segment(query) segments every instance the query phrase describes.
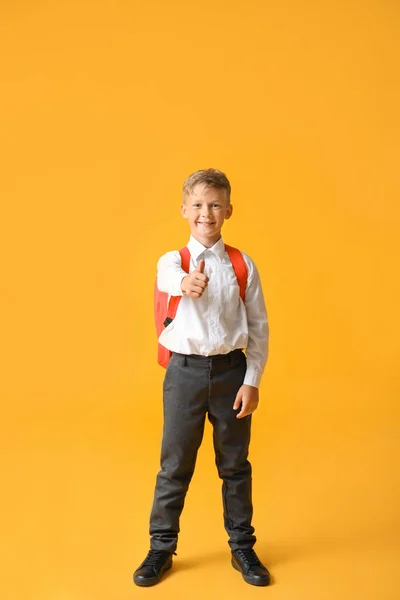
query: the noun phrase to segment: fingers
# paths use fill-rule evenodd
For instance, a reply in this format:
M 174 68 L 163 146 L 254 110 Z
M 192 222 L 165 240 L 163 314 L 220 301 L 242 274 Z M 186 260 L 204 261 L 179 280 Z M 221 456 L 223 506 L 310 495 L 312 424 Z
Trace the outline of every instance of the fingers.
M 207 286 L 208 282 L 208 277 L 204 273 L 205 263 L 204 259 L 199 261 L 199 266 L 189 275 L 182 280 L 181 288 L 187 296 L 194 298 L 200 298 Z
M 237 415 L 236 414 L 236 418 L 243 418 L 244 415 L 245 417 L 246 412 L 246 408 L 247 404 L 244 398 L 242 397 L 240 398 L 235 400 L 234 407 L 234 409 L 237 409 L 241 407 L 241 409 Z M 239 403 L 238 401 L 239 399 Z
M 194 281 L 199 282 L 208 283 L 208 278 L 205 274 L 200 272 L 197 270 L 196 270 L 192 273 L 192 277 Z
M 233 405 L 233 410 L 236 410 L 240 408 L 240 411 L 237 413 L 236 418 L 240 419 L 245 417 L 253 413 L 257 409 L 258 402 L 253 399 L 249 398 L 245 391 L 241 388 L 238 392 Z
M 207 283 L 202 281 L 196 280 L 193 282 L 189 281 L 185 288 L 186 294 L 187 295 L 194 297 L 200 297 L 203 293 L 206 287 L 207 287 Z M 197 294 L 196 296 L 194 295 Z
M 242 395 L 239 390 L 233 405 L 233 409 L 235 410 L 239 409 L 242 401 Z
M 237 419 L 240 419 L 246 416 L 247 416 L 247 414 L 244 407 L 243 405 L 241 410 L 236 416 Z
M 246 399 L 243 399 L 242 402 L 241 410 L 240 411 L 236 416 L 236 418 L 240 419 L 252 413 L 254 409 L 251 409 L 249 403 Z
M 191 282 L 193 286 L 195 286 L 200 287 L 203 291 L 207 286 L 208 281 L 206 276 L 200 273 L 201 277 L 198 277 L 197 274 L 195 274 Z
M 257 409 L 257 405 L 253 405 L 249 403 L 243 402 L 241 411 L 236 415 L 236 418 L 242 418 L 247 416 L 251 414 Z
M 241 408 L 240 412 L 236 415 L 236 418 L 241 418 L 246 415 L 245 414 L 245 408 L 247 404 L 247 403 L 243 395 L 243 392 L 241 387 L 238 392 L 235 399 L 233 406 L 233 410 L 238 410 L 241 406 Z
M 203 293 L 204 290 L 203 290 L 200 288 L 193 289 L 193 288 L 186 291 L 186 295 L 190 297 L 197 298 L 201 297 Z

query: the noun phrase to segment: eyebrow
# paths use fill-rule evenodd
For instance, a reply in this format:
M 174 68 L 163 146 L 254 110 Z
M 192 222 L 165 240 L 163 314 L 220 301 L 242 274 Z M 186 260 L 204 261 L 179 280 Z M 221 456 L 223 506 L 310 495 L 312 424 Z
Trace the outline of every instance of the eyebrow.
M 192 201 L 193 203 L 206 202 L 206 203 L 208 202 L 205 200 L 197 199 L 193 199 Z M 210 200 L 208 203 L 213 204 L 222 202 L 219 200 Z

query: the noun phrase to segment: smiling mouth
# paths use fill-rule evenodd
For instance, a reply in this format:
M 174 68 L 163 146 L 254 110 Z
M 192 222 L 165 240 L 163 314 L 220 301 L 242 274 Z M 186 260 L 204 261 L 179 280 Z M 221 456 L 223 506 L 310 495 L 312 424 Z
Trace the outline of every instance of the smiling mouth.
M 205 225 L 213 225 L 216 223 L 212 222 L 199 222 L 196 224 Z

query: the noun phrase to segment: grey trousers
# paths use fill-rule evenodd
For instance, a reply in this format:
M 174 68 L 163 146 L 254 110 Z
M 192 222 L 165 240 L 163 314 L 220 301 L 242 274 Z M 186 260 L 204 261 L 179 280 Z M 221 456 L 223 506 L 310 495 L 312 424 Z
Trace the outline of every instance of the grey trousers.
M 251 415 L 237 420 L 239 410 L 233 410 L 233 405 L 237 392 L 243 382 L 246 370 L 246 357 L 240 349 L 225 355 L 206 357 L 173 353 L 166 372 L 163 386 L 164 422 L 161 455 L 161 469 L 157 475 L 153 505 L 150 518 L 150 548 L 175 552 L 177 545 L 180 518 L 186 494 L 194 471 L 198 450 L 202 441 L 206 414 L 213 427 L 213 439 L 218 476 L 222 479 L 222 492 L 224 525 L 229 537 L 229 544 L 232 550 L 243 548 L 252 548 L 256 540 L 251 522 L 253 512 L 252 501 L 252 474 L 251 465 L 247 459 L 250 439 Z

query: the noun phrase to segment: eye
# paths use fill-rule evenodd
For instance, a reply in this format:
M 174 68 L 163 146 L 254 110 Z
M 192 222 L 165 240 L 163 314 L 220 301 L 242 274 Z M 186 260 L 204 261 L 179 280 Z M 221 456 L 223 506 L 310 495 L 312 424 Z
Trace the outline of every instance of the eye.
M 201 204 L 197 203 L 193 205 L 194 208 L 198 208 L 201 207 Z
M 213 204 L 214 209 L 215 208 L 219 208 L 221 206 L 218 204 Z

